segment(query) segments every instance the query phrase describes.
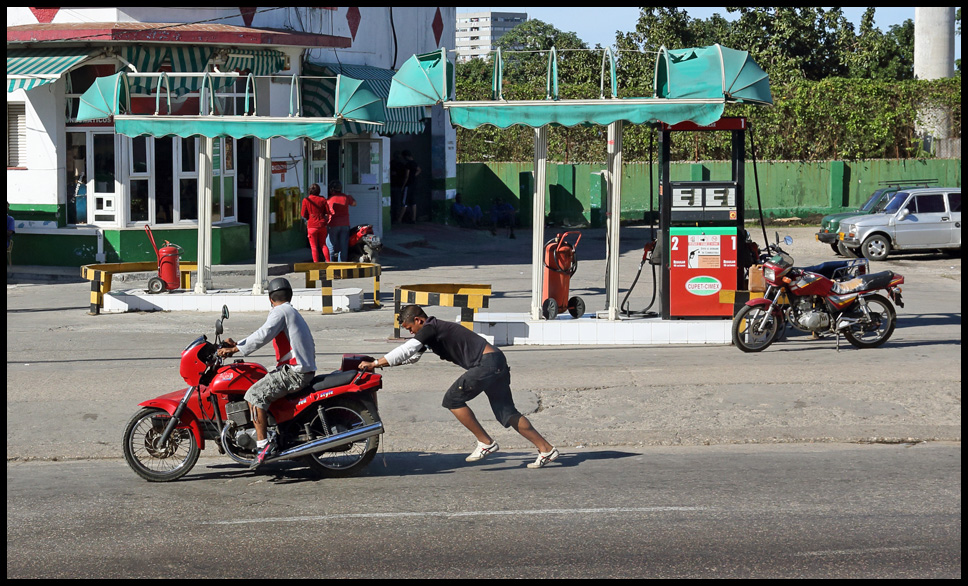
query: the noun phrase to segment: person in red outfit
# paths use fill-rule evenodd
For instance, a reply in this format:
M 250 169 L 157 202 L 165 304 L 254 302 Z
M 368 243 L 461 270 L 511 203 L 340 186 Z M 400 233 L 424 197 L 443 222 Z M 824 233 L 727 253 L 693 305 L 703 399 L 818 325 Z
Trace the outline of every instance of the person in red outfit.
M 308 239 L 312 254 L 313 262 L 321 262 L 320 251 L 325 262 L 330 262 L 330 252 L 327 246 L 327 227 L 331 214 L 328 202 L 320 193 L 320 186 L 315 183 L 310 186 L 309 195 L 302 201 L 301 215 L 307 222 Z
M 331 215 L 329 222 L 327 240 L 330 256 L 335 262 L 349 262 L 348 252 L 349 248 L 349 233 L 350 221 L 348 207 L 358 205 L 352 196 L 342 193 L 342 182 L 335 180 L 329 183 L 329 193 L 328 202 Z

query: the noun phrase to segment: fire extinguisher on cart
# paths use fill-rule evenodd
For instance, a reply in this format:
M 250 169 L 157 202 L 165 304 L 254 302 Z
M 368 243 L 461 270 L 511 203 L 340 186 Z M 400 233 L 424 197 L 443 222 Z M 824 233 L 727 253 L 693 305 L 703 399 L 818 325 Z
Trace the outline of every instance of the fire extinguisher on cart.
M 148 284 L 148 292 L 153 294 L 168 290 L 174 290 L 180 288 L 180 274 L 179 257 L 183 249 L 179 246 L 166 240 L 164 245 L 160 250 L 156 244 L 150 228 L 147 224 L 145 229 L 156 253 L 158 268 L 158 275 L 149 279 Z
M 545 319 L 550 320 L 556 319 L 560 309 L 567 309 L 573 318 L 578 318 L 585 314 L 585 303 L 580 297 L 574 296 L 569 298 L 570 280 L 577 270 L 578 263 L 575 252 L 577 245 L 582 235 L 578 232 L 567 232 L 559 235 L 546 243 L 544 249 L 544 272 L 542 298 L 542 314 Z M 577 235 L 573 243 L 567 242 L 568 235 Z

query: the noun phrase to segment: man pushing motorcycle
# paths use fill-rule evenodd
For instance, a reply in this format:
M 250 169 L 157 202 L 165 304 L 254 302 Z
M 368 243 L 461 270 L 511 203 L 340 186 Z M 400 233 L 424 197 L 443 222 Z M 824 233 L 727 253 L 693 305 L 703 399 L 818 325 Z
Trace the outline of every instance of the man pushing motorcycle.
M 274 400 L 304 388 L 313 378 L 316 370 L 314 341 L 307 322 L 290 303 L 293 295 L 292 287 L 287 279 L 279 277 L 270 281 L 267 290 L 272 308 L 264 325 L 255 332 L 239 342 L 227 338 L 217 352 L 220 357 L 227 358 L 236 353 L 246 356 L 256 351 L 271 340 L 275 350 L 277 367 L 250 387 L 244 396 L 253 412 L 253 422 L 256 432 L 258 454 L 249 469 L 256 469 L 275 449 L 275 444 L 268 436 L 268 407 Z
M 503 353 L 480 336 L 460 325 L 452 322 L 439 321 L 434 317 L 428 317 L 419 305 L 408 305 L 400 312 L 401 325 L 415 336 L 376 361 L 359 363 L 362 370 L 415 363 L 426 349 L 430 349 L 442 359 L 450 361 L 467 370 L 444 394 L 442 406 L 449 409 L 463 426 L 474 434 L 478 441 L 476 448 L 465 460 L 471 462 L 482 460 L 499 449 L 498 443 L 486 432 L 466 403 L 483 392 L 487 397 L 496 418 L 504 427 L 512 427 L 539 450 L 538 459 L 526 466 L 533 469 L 542 467 L 558 458 L 559 451 L 547 441 L 515 407 L 511 396 L 509 367 Z

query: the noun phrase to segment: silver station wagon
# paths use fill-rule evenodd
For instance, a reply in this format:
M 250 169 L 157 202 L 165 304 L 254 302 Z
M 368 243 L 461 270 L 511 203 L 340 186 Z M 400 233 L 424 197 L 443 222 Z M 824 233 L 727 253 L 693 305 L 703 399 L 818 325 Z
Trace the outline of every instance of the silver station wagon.
M 872 260 L 885 260 L 893 250 L 955 249 L 960 252 L 961 244 L 961 187 L 912 189 L 896 192 L 881 212 L 868 215 L 850 217 L 841 220 L 838 236 L 849 253 Z

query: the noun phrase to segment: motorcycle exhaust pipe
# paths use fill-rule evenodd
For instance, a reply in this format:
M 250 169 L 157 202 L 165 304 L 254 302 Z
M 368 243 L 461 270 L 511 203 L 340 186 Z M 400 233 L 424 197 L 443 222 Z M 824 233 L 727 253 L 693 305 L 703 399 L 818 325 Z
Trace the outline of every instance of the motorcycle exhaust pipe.
M 276 455 L 266 458 L 265 462 L 292 459 L 316 453 L 365 439 L 383 433 L 384 429 L 382 422 L 372 424 L 295 446 Z

